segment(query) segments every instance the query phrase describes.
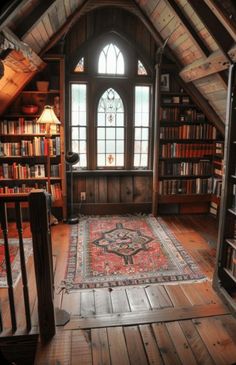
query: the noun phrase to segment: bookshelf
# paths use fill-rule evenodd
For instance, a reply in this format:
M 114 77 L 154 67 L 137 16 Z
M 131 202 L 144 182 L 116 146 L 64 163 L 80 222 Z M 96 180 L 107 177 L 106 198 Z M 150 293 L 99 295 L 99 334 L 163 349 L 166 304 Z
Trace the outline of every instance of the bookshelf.
M 29 193 L 33 188 L 48 190 L 47 183 L 47 155 L 49 150 L 51 163 L 50 172 L 50 180 L 53 210 L 55 215 L 59 218 L 66 216 L 66 197 L 64 151 L 64 112 L 63 108 L 64 102 L 64 59 L 61 57 L 48 56 L 45 60 L 47 65 L 43 71 L 38 74 L 17 97 L 10 106 L 4 115 L 0 116 L 0 194 L 14 194 Z M 37 124 L 37 120 L 41 113 L 45 105 L 53 105 L 55 113 L 62 123 L 58 126 L 54 126 L 50 132 L 50 139 L 46 138 L 46 132 L 45 125 Z M 33 106 L 31 112 L 25 112 L 25 106 Z
M 214 277 L 214 286 L 228 303 L 235 312 L 236 310 L 236 131 L 235 127 L 236 113 L 236 74 L 235 65 L 231 65 L 229 75 L 227 109 L 226 122 L 225 153 L 223 182 L 219 226 L 217 258 L 217 266 Z
M 222 188 L 223 168 L 224 146 L 224 142 L 222 141 L 216 141 L 216 147 L 215 154 L 213 157 L 212 165 L 213 169 L 213 177 L 212 192 L 212 196 L 210 204 L 210 212 L 213 216 L 219 218 L 220 200 L 222 192 Z
M 175 204 L 174 213 L 186 212 L 208 212 L 212 193 L 212 162 L 215 155 L 218 133 L 215 127 L 209 122 L 187 94 L 172 79 L 169 74 L 169 90 L 161 90 L 160 101 L 159 126 L 160 131 L 159 148 L 158 194 L 159 212 L 167 212 L 167 207 L 163 207 L 164 204 Z

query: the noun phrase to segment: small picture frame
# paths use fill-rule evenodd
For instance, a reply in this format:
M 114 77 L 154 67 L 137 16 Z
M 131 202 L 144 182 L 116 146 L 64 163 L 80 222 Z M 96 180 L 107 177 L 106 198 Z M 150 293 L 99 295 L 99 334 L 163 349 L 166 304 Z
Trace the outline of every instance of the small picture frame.
M 162 74 L 161 77 L 161 91 L 170 91 L 170 75 L 168 74 Z

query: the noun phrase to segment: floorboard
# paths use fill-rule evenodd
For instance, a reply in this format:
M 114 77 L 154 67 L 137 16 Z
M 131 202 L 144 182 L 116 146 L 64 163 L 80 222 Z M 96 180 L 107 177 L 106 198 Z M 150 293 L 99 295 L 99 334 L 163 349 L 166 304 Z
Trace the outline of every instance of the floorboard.
M 52 227 L 53 254 L 55 258 L 55 305 L 71 314 L 71 320 L 63 327 L 58 327 L 56 335 L 49 344 L 45 345 L 39 343 L 36 356 L 35 365 L 144 365 L 191 365 L 236 364 L 236 320 L 230 313 L 212 287 L 211 281 L 213 276 L 215 260 L 215 250 L 217 238 L 217 221 L 210 217 L 199 215 L 167 216 L 162 217 L 173 233 L 207 276 L 207 280 L 202 282 L 184 283 L 169 285 L 152 284 L 139 286 L 124 286 L 112 288 L 66 291 L 61 284 L 65 275 L 71 226 L 66 224 L 62 224 Z M 29 260 L 28 266 L 29 274 L 29 285 L 34 288 L 30 293 L 31 309 L 35 324 L 37 320 L 37 300 L 32 267 Z M 0 289 L 0 296 L 2 309 L 7 308 L 7 294 L 6 289 Z M 7 310 L 3 316 L 5 329 L 9 326 L 10 320 Z M 25 238 L 30 236 L 29 225 L 24 222 L 23 230 Z M 22 298 L 21 290 L 15 286 L 16 303 Z M 17 318 L 23 316 L 24 309 L 22 304 L 17 307 Z M 15 233 L 15 228 L 11 227 L 9 231 L 11 238 Z M 24 320 L 20 319 L 19 324 L 24 326 Z

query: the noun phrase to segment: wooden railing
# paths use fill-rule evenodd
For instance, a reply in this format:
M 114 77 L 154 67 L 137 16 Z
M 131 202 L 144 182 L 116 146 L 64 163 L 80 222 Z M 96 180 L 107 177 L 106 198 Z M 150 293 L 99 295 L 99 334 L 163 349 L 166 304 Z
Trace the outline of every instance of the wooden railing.
M 48 341 L 55 333 L 55 318 L 53 302 L 53 271 L 52 258 L 51 239 L 49 222 L 50 200 L 50 196 L 42 190 L 37 190 L 27 194 L 0 195 L 0 217 L 1 227 L 4 245 L 8 296 L 11 325 L 11 331 L 13 335 L 18 330 L 16 314 L 16 305 L 15 290 L 13 282 L 9 242 L 8 221 L 9 212 L 14 214 L 13 220 L 15 220 L 17 237 L 19 244 L 19 249 L 23 296 L 26 328 L 26 333 L 30 333 L 32 326 L 32 320 L 31 318 L 32 308 L 30 308 L 29 291 L 32 289 L 28 287 L 27 270 L 24 249 L 23 227 L 22 212 L 23 206 L 27 207 L 30 224 L 32 239 L 34 265 L 35 271 L 35 278 L 37 291 L 38 313 L 38 322 L 39 330 L 42 341 Z M 3 331 L 2 317 L 0 315 L 0 330 Z

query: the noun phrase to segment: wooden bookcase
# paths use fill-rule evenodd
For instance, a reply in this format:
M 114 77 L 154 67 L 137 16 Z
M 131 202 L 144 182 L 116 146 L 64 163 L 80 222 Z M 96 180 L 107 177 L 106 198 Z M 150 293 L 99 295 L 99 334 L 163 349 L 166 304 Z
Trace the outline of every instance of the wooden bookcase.
M 47 65 L 43 71 L 36 76 L 13 102 L 4 115 L 0 117 L 0 194 L 9 194 L 27 193 L 35 188 L 40 188 L 47 189 L 47 148 L 50 152 L 50 157 L 51 169 L 50 173 L 51 191 L 52 196 L 54 213 L 59 217 L 65 217 L 66 213 L 66 200 L 64 148 L 64 59 L 56 56 L 50 56 L 44 59 Z M 53 128 L 50 133 L 51 135 L 49 141 L 45 136 L 45 126 L 37 124 L 37 119 L 41 113 L 45 105 L 52 105 L 61 123 L 57 128 Z M 38 109 L 35 114 L 25 114 L 22 108 L 26 105 L 36 105 Z M 47 81 L 49 84 L 45 90 L 37 90 L 37 81 Z
M 236 311 L 236 130 L 235 126 L 236 118 L 236 65 L 231 65 L 230 67 L 228 89 L 227 111 L 226 122 L 225 152 L 224 167 L 223 187 L 221 203 L 219 226 L 217 261 L 218 264 L 214 276 L 214 286 L 227 301 L 232 308 Z
M 171 76 L 168 73 L 168 90 L 161 91 L 159 123 L 160 127 L 159 166 L 158 198 L 159 210 L 164 211 L 163 204 L 172 204 L 177 209 L 172 211 L 176 213 L 199 212 L 208 212 L 212 193 L 212 160 L 215 153 L 217 134 L 216 128 L 206 120 L 205 116 L 192 101 L 190 97 L 176 84 L 170 80 Z

